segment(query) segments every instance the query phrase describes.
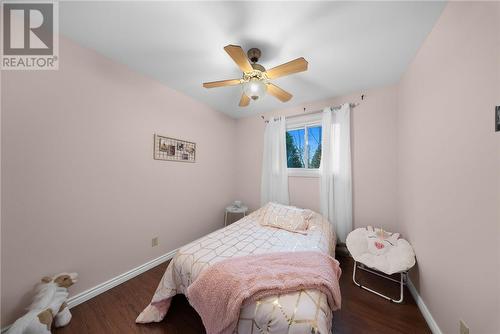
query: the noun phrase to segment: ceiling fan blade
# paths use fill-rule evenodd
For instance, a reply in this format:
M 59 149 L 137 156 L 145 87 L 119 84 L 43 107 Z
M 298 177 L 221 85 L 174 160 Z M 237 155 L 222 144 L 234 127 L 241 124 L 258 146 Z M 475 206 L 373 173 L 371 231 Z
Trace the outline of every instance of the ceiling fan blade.
M 229 79 L 231 80 L 226 80 L 210 82 L 203 83 L 203 87 L 206 88 L 213 88 L 217 87 L 230 86 L 237 85 L 241 83 L 241 80 L 239 79 Z
M 243 72 L 248 72 L 253 70 L 253 68 L 250 63 L 245 53 L 241 47 L 236 45 L 228 45 L 224 47 L 224 49 Z
M 239 104 L 240 107 L 244 107 L 249 105 L 250 99 L 245 93 L 242 93 L 242 94 Z
M 277 98 L 282 102 L 286 102 L 290 100 L 291 99 L 293 95 L 289 93 L 277 86 L 273 84 L 269 83 L 268 85 L 267 83 L 267 92 Z
M 267 75 L 269 79 L 273 79 L 284 76 L 308 70 L 308 62 L 302 57 L 296 59 L 278 66 L 266 71 Z

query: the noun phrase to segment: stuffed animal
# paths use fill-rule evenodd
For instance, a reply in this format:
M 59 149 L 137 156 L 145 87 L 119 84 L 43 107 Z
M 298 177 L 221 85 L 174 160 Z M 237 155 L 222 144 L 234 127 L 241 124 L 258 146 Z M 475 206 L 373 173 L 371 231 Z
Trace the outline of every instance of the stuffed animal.
M 70 321 L 72 316 L 66 303 L 68 296 L 68 288 L 77 282 L 78 273 L 63 273 L 50 277 L 43 277 L 36 290 L 36 295 L 33 302 L 28 308 L 28 313 L 16 321 L 9 329 L 7 334 L 50 334 L 53 322 L 56 327 L 61 327 L 67 325 Z

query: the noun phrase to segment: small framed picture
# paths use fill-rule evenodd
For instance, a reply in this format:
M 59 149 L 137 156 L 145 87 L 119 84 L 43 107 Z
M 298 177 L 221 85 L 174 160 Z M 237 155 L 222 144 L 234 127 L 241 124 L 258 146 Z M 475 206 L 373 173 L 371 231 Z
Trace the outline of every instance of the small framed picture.
M 182 156 L 182 160 L 189 160 L 189 154 L 185 153 L 183 153 Z
M 176 152 L 176 148 L 175 145 L 168 145 L 168 149 L 167 154 L 169 156 L 175 156 Z
M 496 132 L 500 131 L 500 106 L 496 106 L 495 111 L 495 130 Z
M 167 143 L 166 139 L 162 138 L 160 138 L 159 147 L 159 151 L 163 152 L 167 152 L 168 150 Z
M 180 142 L 178 142 L 177 145 L 177 150 L 180 151 L 184 151 L 184 143 Z

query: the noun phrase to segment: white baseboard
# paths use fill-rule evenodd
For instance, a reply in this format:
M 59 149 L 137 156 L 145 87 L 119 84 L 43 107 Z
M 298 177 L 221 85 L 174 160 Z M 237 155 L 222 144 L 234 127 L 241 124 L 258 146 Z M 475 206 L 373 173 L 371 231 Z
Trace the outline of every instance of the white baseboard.
M 442 332 L 439 327 L 437 323 L 434 319 L 432 315 L 421 297 L 410 279 L 408 277 L 407 286 L 415 301 L 417 305 L 425 319 L 433 334 L 442 334 Z
M 176 249 L 148 262 L 137 267 L 127 272 L 121 274 L 115 277 L 92 288 L 82 292 L 74 296 L 69 298 L 67 302 L 70 309 L 86 301 L 95 297 L 100 294 L 125 282 L 173 258 L 178 249 Z
M 152 260 L 133 269 L 127 272 L 121 274 L 109 280 L 69 298 L 67 302 L 69 308 L 72 308 L 99 295 L 153 268 L 173 258 L 177 251 L 177 249 L 172 251 Z M 11 325 L 5 327 L 1 330 L 1 334 L 2 333 L 6 332 Z

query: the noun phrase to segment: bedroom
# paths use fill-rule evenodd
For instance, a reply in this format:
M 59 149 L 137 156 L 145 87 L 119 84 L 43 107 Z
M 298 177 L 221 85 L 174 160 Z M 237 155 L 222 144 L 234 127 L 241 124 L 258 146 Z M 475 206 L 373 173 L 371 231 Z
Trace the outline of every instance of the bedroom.
M 291 332 L 380 333 L 500 333 L 500 239 L 500 2 L 287 2 L 150 2 L 128 1 L 102 2 L 34 2 L 2 1 L 1 142 L 1 326 L 4 331 L 26 313 L 36 294 L 35 285 L 48 275 L 47 286 L 58 273 L 79 273 L 66 295 L 72 318 L 68 325 L 56 329 L 58 321 L 51 310 L 52 333 L 204 333 L 207 327 L 224 323 L 200 318 L 209 303 L 194 308 L 195 299 L 183 296 L 202 270 L 215 268 L 221 257 L 205 266 L 188 268 L 164 319 L 155 324 L 136 324 L 136 318 L 149 304 L 169 263 L 173 265 L 193 242 L 216 235 L 229 250 L 221 264 L 285 253 L 289 260 L 315 250 L 314 260 L 300 268 L 289 263 L 280 267 L 291 277 L 302 278 L 314 264 L 320 271 L 330 266 L 336 279 L 323 294 L 312 288 L 323 299 L 299 310 L 318 313 L 322 323 L 300 325 L 288 314 L 282 318 L 264 307 L 258 309 L 260 318 L 238 333 L 257 332 L 257 325 L 275 319 L 271 333 Z M 391 302 L 356 286 L 351 277 L 359 259 L 347 236 L 360 231 L 368 235 L 372 225 L 376 236 L 398 236 L 410 245 L 409 265 L 392 272 L 397 280 L 408 274 L 401 303 Z M 360 269 L 362 285 L 399 299 L 399 284 Z M 227 87 L 205 88 L 202 84 L 234 78 Z M 269 210 L 268 201 L 295 207 L 278 207 L 291 217 Z M 260 265 L 262 281 L 276 267 Z M 163 309 L 155 308 L 159 315 L 168 308 L 169 294 L 162 294 Z M 235 317 L 245 317 L 252 305 L 247 301 Z M 235 318 L 226 317 L 222 319 L 233 327 Z M 232 234 L 237 242 L 222 239 Z M 300 307 L 305 300 L 293 299 Z

